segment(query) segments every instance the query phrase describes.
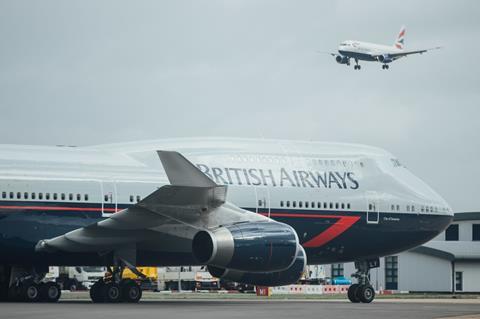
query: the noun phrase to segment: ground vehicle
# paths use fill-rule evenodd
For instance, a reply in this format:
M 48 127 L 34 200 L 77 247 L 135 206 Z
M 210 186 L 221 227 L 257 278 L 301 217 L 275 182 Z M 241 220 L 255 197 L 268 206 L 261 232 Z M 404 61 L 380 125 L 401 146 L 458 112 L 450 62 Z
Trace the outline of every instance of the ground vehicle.
M 77 266 L 75 267 L 53 267 L 58 269 L 58 276 L 54 279 L 60 285 L 63 290 L 67 290 L 74 291 L 80 289 L 88 289 L 92 286 L 94 282 L 101 278 L 103 278 L 106 270 L 105 267 L 83 266 L 85 267 Z
M 146 277 L 140 277 L 132 272 L 128 268 L 124 270 L 123 274 L 123 278 L 128 279 L 132 279 L 140 285 L 142 290 L 149 290 L 158 291 L 158 267 L 139 267 L 136 269 Z

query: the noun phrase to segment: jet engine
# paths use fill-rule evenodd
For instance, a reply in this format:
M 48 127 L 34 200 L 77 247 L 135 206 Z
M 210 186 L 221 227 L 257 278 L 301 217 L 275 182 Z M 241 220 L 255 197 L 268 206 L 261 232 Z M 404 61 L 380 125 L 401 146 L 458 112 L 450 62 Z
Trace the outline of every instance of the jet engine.
M 192 251 L 194 256 L 198 262 L 211 266 L 248 272 L 268 272 L 285 270 L 293 264 L 296 258 L 300 246 L 296 232 L 292 227 L 286 224 L 272 221 L 260 222 L 244 222 L 221 227 L 211 231 L 200 231 L 194 237 L 192 243 Z
M 282 286 L 296 283 L 302 276 L 305 270 L 307 259 L 303 247 L 299 246 L 298 253 L 292 265 L 287 269 L 282 271 L 261 273 L 255 272 L 245 272 L 227 269 L 211 266 L 207 267 L 211 275 L 218 278 L 246 284 L 262 286 Z
M 349 64 L 349 58 L 345 56 L 343 56 L 337 55 L 336 58 L 335 57 L 337 63 L 342 64 Z
M 389 55 L 385 54 L 386 55 L 382 55 L 378 56 L 378 61 L 382 63 L 388 63 L 393 62 L 393 60 Z

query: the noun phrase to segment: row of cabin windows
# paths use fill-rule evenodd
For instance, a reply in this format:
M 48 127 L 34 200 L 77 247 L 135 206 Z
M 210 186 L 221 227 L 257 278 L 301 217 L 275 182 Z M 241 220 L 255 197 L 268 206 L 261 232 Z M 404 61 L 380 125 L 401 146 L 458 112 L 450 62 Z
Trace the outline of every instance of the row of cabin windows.
M 86 201 L 90 200 L 88 194 L 83 194 L 76 193 L 78 194 L 68 193 L 70 194 L 62 193 L 45 193 L 41 192 L 37 193 L 33 192 L 32 193 L 26 192 L 9 192 L 8 195 L 6 191 L 2 192 L 2 199 L 21 199 L 44 200 L 42 199 L 49 200 L 51 199 L 56 200 L 68 200 L 73 201 L 75 198 L 78 202 L 82 200 Z
M 71 193 L 55 193 L 31 192 L 33 193 L 25 192 L 5 192 L 4 190 L 1 194 L 2 199 L 17 199 L 46 200 L 57 200 L 59 199 L 65 201 L 65 200 L 74 201 L 72 200 L 81 201 L 89 201 L 89 194 L 83 194 L 83 195 L 79 193 L 75 194 Z M 142 199 L 140 195 L 130 195 L 129 199 L 131 203 L 132 202 L 138 202 Z M 104 197 L 104 201 L 107 202 L 112 201 L 111 195 L 105 193 Z
M 341 203 L 335 202 L 337 203 L 329 202 L 330 203 L 324 202 L 318 202 L 298 201 L 298 207 L 301 208 L 306 207 L 304 208 L 333 209 L 346 209 L 350 209 L 351 207 L 350 203 Z M 296 208 L 297 206 L 297 201 L 280 201 L 280 207 L 292 207 Z

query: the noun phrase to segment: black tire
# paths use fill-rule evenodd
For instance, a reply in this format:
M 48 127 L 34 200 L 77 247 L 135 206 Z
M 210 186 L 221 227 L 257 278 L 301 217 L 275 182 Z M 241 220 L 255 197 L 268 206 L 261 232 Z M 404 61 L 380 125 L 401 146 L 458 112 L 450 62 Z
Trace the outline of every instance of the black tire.
M 121 286 L 122 299 L 124 302 L 131 303 L 138 303 L 142 296 L 142 290 L 141 288 L 135 281 L 127 279 L 127 280 L 122 281 Z
M 60 299 L 61 295 L 61 288 L 59 284 L 54 282 L 48 282 L 40 285 L 40 300 L 46 302 L 52 303 L 56 302 Z
M 361 286 L 357 291 L 357 296 L 362 303 L 370 303 L 374 300 L 375 296 L 375 291 L 372 286 L 368 285 L 364 285 L 366 286 Z
M 103 297 L 106 303 L 117 303 L 121 301 L 122 301 L 122 295 L 120 285 L 117 284 L 113 282 L 108 282 L 110 283 L 106 283 L 102 290 L 103 290 Z
M 349 287 L 347 295 L 349 300 L 353 303 L 359 303 L 360 301 L 360 300 L 357 296 L 357 291 L 359 290 L 360 286 L 359 284 L 353 284 Z
M 73 279 L 68 282 L 68 287 L 66 287 L 66 289 L 71 291 L 72 292 L 76 291 L 78 288 L 79 284 L 77 280 L 75 279 Z
M 26 281 L 21 284 L 21 298 L 23 301 L 30 302 L 38 302 L 40 299 L 40 285 L 30 280 Z
M 103 291 L 105 284 L 103 280 L 101 279 L 100 279 L 92 285 L 89 292 L 92 302 L 97 303 L 101 303 L 105 301 L 104 297 L 103 296 Z

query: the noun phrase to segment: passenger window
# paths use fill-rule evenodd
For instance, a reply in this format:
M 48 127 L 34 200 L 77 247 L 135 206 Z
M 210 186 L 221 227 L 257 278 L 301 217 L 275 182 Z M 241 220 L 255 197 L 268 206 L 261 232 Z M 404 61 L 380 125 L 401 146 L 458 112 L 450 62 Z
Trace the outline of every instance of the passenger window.
M 338 209 L 339 207 L 339 203 L 335 203 L 335 208 Z
M 130 202 L 134 202 L 134 196 L 132 195 L 131 194 L 129 198 Z
M 296 201 L 293 201 L 292 204 L 293 207 L 296 207 Z
M 21 193 L 19 192 L 17 192 L 17 199 L 21 199 Z
M 2 198 L 5 199 L 6 197 L 6 192 L 2 192 Z
M 13 199 L 14 198 L 14 194 L 15 193 L 11 192 L 9 194 L 10 199 Z
M 305 202 L 305 208 L 309 208 L 309 202 Z
M 343 203 L 341 203 L 341 208 L 344 209 L 345 209 L 345 204 Z
M 411 211 L 410 210 L 410 206 L 408 204 L 406 207 L 407 212 Z
M 31 199 L 35 200 L 36 198 L 36 193 L 32 193 L 31 195 Z
M 77 201 L 81 201 L 81 194 L 79 194 L 77 193 L 76 197 Z
M 89 200 L 89 198 L 88 194 L 84 194 L 84 200 L 87 201 Z
M 371 212 L 372 209 L 372 204 L 369 204 L 368 207 Z M 393 206 L 392 204 L 392 208 L 393 210 Z
M 43 193 L 39 193 L 38 196 L 39 200 L 43 200 Z
M 327 207 L 327 202 L 326 203 L 325 201 L 323 206 L 325 210 Z
M 400 211 L 400 206 L 398 205 L 396 205 L 396 210 L 399 211 Z
M 347 209 L 350 209 L 351 208 L 350 203 L 347 203 Z
M 411 207 L 411 211 L 414 212 L 415 211 L 415 207 L 413 204 Z
M 391 210 L 394 211 L 395 209 L 394 205 L 391 205 Z
M 50 200 L 50 193 L 46 193 L 46 200 Z
M 56 200 L 58 199 L 58 197 L 57 193 L 53 193 L 53 199 Z
M 319 208 L 323 207 L 321 206 L 321 202 L 317 202 L 317 208 L 321 209 Z
M 333 204 L 331 201 L 329 204 L 330 209 L 333 209 Z
M 66 199 L 65 193 L 61 193 L 61 200 L 65 200 L 65 197 Z
M 24 199 L 28 199 L 29 197 L 29 195 L 26 191 L 24 194 Z
M 137 195 L 136 200 L 138 202 L 140 202 L 141 199 L 139 195 Z
M 72 201 L 73 201 L 73 194 L 71 193 L 69 193 L 69 200 Z
M 287 207 L 290 207 L 290 201 L 287 201 L 286 204 Z
M 315 208 L 315 202 L 311 202 L 311 208 Z
M 104 202 L 108 202 L 108 195 L 104 195 Z

